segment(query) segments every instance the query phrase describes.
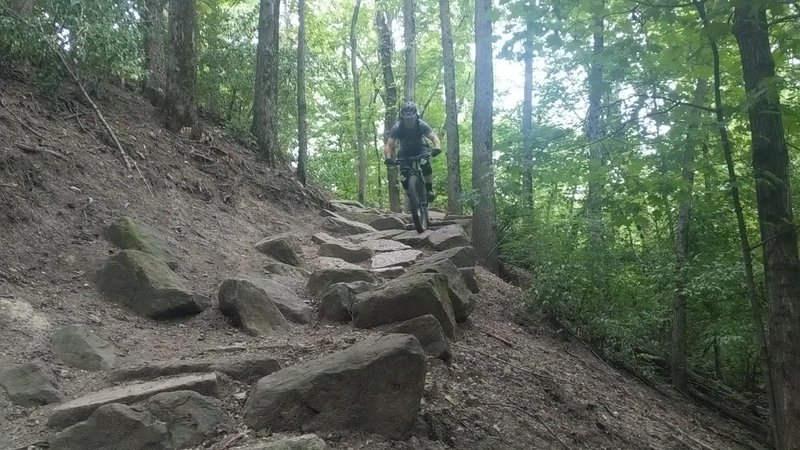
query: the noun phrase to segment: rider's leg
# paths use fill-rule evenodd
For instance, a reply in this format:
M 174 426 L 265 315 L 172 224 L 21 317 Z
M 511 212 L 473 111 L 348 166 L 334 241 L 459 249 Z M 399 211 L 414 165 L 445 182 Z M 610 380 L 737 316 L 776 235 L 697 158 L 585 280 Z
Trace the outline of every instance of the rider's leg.
M 422 171 L 426 189 L 427 193 L 428 201 L 431 202 L 435 199 L 435 194 L 433 190 L 432 184 L 433 180 L 432 169 L 430 162 L 426 160 L 421 166 Z

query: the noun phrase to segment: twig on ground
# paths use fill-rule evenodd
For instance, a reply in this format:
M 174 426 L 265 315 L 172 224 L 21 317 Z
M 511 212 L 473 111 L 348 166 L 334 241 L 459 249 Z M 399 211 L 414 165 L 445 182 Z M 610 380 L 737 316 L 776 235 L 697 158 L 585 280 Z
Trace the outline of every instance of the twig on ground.
M 0 183 L 0 188 L 13 188 L 18 187 L 18 185 L 14 183 Z
M 227 449 L 231 447 L 238 441 L 247 435 L 247 431 L 242 431 L 234 435 L 229 436 L 213 446 L 212 445 L 212 450 L 222 450 Z
M 511 348 L 514 348 L 514 344 L 506 339 L 499 336 L 481 327 L 476 327 L 479 331 L 485 334 L 498 340 L 503 343 L 507 346 Z
M 38 147 L 20 143 L 16 143 L 17 147 L 27 153 L 46 153 L 54 156 L 60 159 L 65 160 L 69 160 L 66 156 L 62 154 L 42 147 Z
M 675 425 L 668 422 L 664 422 L 666 426 L 681 436 L 689 440 L 695 444 L 699 447 L 704 450 L 716 450 L 715 448 L 708 444 L 688 434 Z
M 30 126 L 20 119 L 3 101 L 0 97 L 0 105 L 7 109 L 10 114 L 26 129 L 44 141 L 44 136 L 39 133 Z
M 465 346 L 458 343 L 451 343 L 455 346 L 469 351 L 473 351 L 483 356 L 504 364 L 523 372 L 538 378 L 542 378 L 551 379 L 561 382 L 566 382 L 554 376 L 548 375 L 543 374 L 535 372 L 505 360 L 501 359 L 477 349 Z
M 541 424 L 548 431 L 550 435 L 560 443 L 566 450 L 571 448 L 563 441 L 559 437 L 539 416 L 535 415 L 524 409 L 518 406 L 506 403 L 487 403 L 486 406 L 497 406 L 510 408 L 522 413 Z

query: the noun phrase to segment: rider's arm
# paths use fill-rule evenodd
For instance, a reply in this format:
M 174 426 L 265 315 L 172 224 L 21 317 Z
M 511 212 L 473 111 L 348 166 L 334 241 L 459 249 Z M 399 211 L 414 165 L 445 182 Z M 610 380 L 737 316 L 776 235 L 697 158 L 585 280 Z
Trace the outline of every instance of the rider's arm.
M 385 159 L 393 159 L 394 157 L 394 153 L 396 142 L 396 141 L 393 137 L 389 137 L 386 142 L 384 150 Z
M 441 147 L 440 139 L 438 137 L 435 132 L 432 131 L 426 135 L 427 138 L 432 141 L 433 145 L 433 148 L 437 148 L 440 149 Z

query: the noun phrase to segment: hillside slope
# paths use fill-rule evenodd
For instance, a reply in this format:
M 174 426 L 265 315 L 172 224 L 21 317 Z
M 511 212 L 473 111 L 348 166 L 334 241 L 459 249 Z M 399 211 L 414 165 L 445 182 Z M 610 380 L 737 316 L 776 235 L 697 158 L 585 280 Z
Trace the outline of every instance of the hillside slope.
M 254 249 L 258 240 L 287 231 L 301 238 L 305 259 L 313 261 L 318 251 L 310 236 L 320 231 L 325 197 L 319 190 L 302 188 L 286 170 L 269 170 L 256 161 L 252 153 L 209 123 L 205 142 L 193 142 L 159 128 L 157 111 L 135 94 L 105 85 L 97 102 L 137 169 L 129 172 L 90 109 L 72 92 L 61 93 L 56 101 L 40 98 L 35 86 L 19 78 L 0 78 L 0 283 L 0 369 L 36 360 L 53 373 L 66 400 L 112 385 L 103 372 L 88 372 L 67 367 L 54 355 L 49 341 L 53 330 L 68 324 L 85 324 L 118 347 L 118 364 L 218 356 L 246 360 L 269 355 L 287 368 L 345 348 L 376 331 L 318 322 L 294 327 L 285 335 L 253 337 L 230 325 L 217 307 L 217 290 L 226 278 L 263 276 L 267 257 Z M 450 365 L 429 358 L 424 400 L 415 426 L 403 440 L 388 440 L 380 436 L 341 432 L 319 433 L 334 448 L 762 448 L 738 423 L 728 421 L 677 396 L 667 397 L 610 368 L 582 344 L 563 337 L 542 323 L 518 324 L 516 309 L 524 293 L 480 268 L 476 271 L 481 289 L 471 320 L 457 329 Z M 195 292 L 212 299 L 213 306 L 190 318 L 167 321 L 145 320 L 105 300 L 96 288 L 94 273 L 117 248 L 105 238 L 105 227 L 123 217 L 133 217 L 162 232 L 179 259 L 178 273 Z M 0 448 L 13 449 L 50 441 L 55 433 L 45 425 L 53 406 L 19 407 L 0 393 Z M 257 440 L 261 435 L 242 426 L 242 396 L 252 385 L 224 378 L 220 397 L 238 425 L 206 443 L 213 448 L 227 448 Z M 312 306 L 318 302 L 298 283 L 294 287 Z

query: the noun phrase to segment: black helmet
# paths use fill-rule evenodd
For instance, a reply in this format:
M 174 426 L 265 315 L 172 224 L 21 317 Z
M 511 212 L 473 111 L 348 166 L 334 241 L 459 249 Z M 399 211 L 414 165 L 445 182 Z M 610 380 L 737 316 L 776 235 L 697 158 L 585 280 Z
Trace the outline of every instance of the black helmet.
M 401 119 L 415 119 L 419 117 L 418 110 L 416 104 L 412 101 L 407 101 L 400 110 L 399 115 Z

